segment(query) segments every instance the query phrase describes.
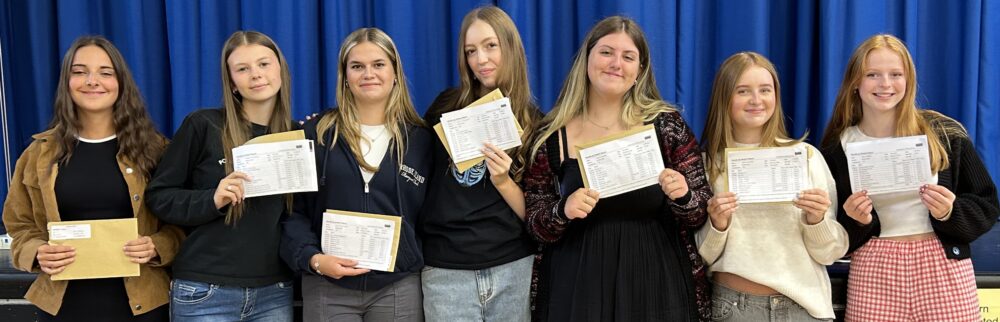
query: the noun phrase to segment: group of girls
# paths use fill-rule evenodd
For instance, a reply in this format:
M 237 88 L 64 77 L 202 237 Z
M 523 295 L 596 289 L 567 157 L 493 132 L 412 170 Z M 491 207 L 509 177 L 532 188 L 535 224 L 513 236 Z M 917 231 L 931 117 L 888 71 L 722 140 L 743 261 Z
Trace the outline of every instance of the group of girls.
M 339 51 L 335 106 L 303 125 L 307 138 L 316 141 L 318 192 L 246 198 L 243 183 L 255 179 L 233 169 L 231 149 L 261 135 L 292 130 L 289 67 L 277 44 L 261 32 L 237 31 L 225 43 L 221 58 L 222 108 L 196 111 L 187 116 L 170 143 L 156 131 L 121 53 L 103 37 L 80 37 L 64 55 L 50 128 L 37 136 L 18 161 L 4 209 L 3 221 L 14 240 L 12 255 L 15 267 L 40 274 L 25 297 L 38 307 L 39 320 L 176 321 L 292 321 L 293 279 L 300 274 L 305 321 L 794 321 L 834 319 L 827 264 L 853 253 L 848 289 L 848 321 L 936 320 L 977 321 L 980 317 L 968 244 L 990 229 L 999 212 L 995 188 L 962 125 L 937 112 L 916 107 L 916 69 L 904 44 L 892 35 L 874 35 L 859 46 L 848 63 L 832 117 L 818 149 L 786 132 L 776 67 L 759 53 L 740 52 L 724 61 L 716 74 L 701 145 L 675 106 L 662 99 L 655 81 L 647 39 L 635 21 L 618 15 L 601 20 L 586 35 L 551 111 L 543 116 L 530 91 L 524 47 L 512 19 L 496 6 L 473 9 L 462 21 L 458 54 L 459 86 L 442 91 L 421 119 L 411 99 L 399 52 L 389 36 L 377 28 L 360 28 L 346 37 Z M 578 145 L 646 125 L 654 127 L 664 166 L 656 185 L 607 198 L 584 186 L 578 163 Z M 47 222 L 137 217 L 140 237 L 123 245 L 123 253 L 142 268 L 139 277 L 65 281 L 51 280 L 75 260 L 73 247 L 48 245 Z M 844 149 L 846 143 L 926 134 L 934 178 L 917 191 L 875 195 L 851 191 Z M 803 146 L 807 154 L 809 186 L 792 203 L 742 204 L 726 187 L 726 148 Z M 506 151 L 484 143 L 485 161 L 460 172 L 430 125 L 497 88 L 511 100 L 511 109 L 524 130 L 521 147 Z M 359 268 L 356 261 L 321 252 L 322 214 L 328 209 L 402 216 L 396 265 L 392 273 Z

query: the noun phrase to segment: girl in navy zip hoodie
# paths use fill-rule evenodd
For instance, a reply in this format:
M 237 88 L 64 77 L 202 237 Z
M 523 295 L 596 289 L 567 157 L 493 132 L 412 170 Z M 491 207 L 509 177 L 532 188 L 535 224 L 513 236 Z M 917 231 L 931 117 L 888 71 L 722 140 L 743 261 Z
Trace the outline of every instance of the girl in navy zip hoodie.
M 423 265 L 420 242 L 414 229 L 429 184 L 427 177 L 432 168 L 432 134 L 423 124 L 412 104 L 397 49 L 387 34 L 377 28 L 365 28 L 354 31 L 346 38 L 340 50 L 337 95 L 338 107 L 305 124 L 306 137 L 319 143 L 316 152 L 320 188 L 318 192 L 299 194 L 295 199 L 293 213 L 284 224 L 281 255 L 293 269 L 302 273 L 303 313 L 305 321 L 360 319 L 367 321 L 423 321 L 420 271 Z M 402 224 L 394 272 L 372 271 L 355 267 L 358 262 L 322 253 L 320 242 L 323 212 L 327 209 L 401 216 Z

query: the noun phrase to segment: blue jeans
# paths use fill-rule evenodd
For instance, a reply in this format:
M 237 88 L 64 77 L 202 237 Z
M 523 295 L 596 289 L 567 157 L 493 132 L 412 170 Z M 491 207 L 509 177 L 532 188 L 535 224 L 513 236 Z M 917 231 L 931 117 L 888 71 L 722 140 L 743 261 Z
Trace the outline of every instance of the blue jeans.
M 526 322 L 530 320 L 529 312 L 531 275 L 534 256 L 532 255 L 504 264 L 480 270 L 456 270 L 425 266 L 422 275 L 422 285 L 424 297 L 424 313 L 427 321 L 499 321 Z
M 193 322 L 226 321 L 292 322 L 293 318 L 293 285 L 292 281 L 257 287 L 241 287 L 227 286 L 187 280 L 176 279 L 171 282 L 171 299 L 170 308 L 172 321 L 189 321 Z
M 828 319 L 820 319 L 813 317 L 803 308 L 789 298 L 782 295 L 755 295 L 742 293 L 715 283 L 713 289 L 712 311 L 711 316 L 712 321 L 766 322 L 792 322 L 815 321 L 831 321 Z

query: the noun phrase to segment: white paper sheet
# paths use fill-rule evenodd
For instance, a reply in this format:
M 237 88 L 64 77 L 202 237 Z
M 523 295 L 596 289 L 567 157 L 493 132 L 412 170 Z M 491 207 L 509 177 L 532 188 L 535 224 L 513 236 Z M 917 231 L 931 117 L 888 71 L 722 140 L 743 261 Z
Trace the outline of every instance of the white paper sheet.
M 802 145 L 787 147 L 759 148 L 747 149 L 726 149 L 727 159 L 727 170 L 729 191 L 737 194 L 741 203 L 779 202 L 789 202 L 794 200 L 799 192 L 807 188 L 808 184 L 808 172 L 807 149 Z
M 844 148 L 848 163 L 852 192 L 867 190 L 869 194 L 878 194 L 903 191 L 916 191 L 922 185 L 928 182 L 931 176 L 928 145 L 926 135 L 882 139 L 860 142 L 848 143 Z
M 615 139 L 582 148 L 578 152 L 586 186 L 599 192 L 602 199 L 635 190 L 658 183 L 658 178 L 664 166 L 655 131 L 652 126 L 646 126 L 643 130 Z
M 511 110 L 509 98 L 503 98 L 491 102 L 442 114 L 441 121 L 454 162 L 460 162 L 483 156 L 480 150 L 483 146 L 483 142 L 488 142 L 504 150 L 522 145 L 515 117 Z
M 291 140 L 276 142 L 244 145 L 233 149 L 234 169 L 247 174 L 252 180 L 244 183 L 245 198 L 296 192 L 317 191 L 316 163 L 313 144 L 313 140 Z
M 323 253 L 358 261 L 357 268 L 366 268 L 374 270 L 393 272 L 395 265 L 395 257 L 399 239 L 400 223 L 400 217 L 332 211 L 327 210 L 323 217 L 321 244 Z

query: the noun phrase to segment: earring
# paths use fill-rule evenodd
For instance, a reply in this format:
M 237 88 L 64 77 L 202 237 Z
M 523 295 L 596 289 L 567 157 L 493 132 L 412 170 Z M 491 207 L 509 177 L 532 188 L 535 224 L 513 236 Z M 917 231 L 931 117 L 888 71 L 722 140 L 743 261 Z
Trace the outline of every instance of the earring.
M 233 94 L 237 94 L 238 90 L 238 89 L 234 87 L 233 89 L 232 87 L 232 92 Z

